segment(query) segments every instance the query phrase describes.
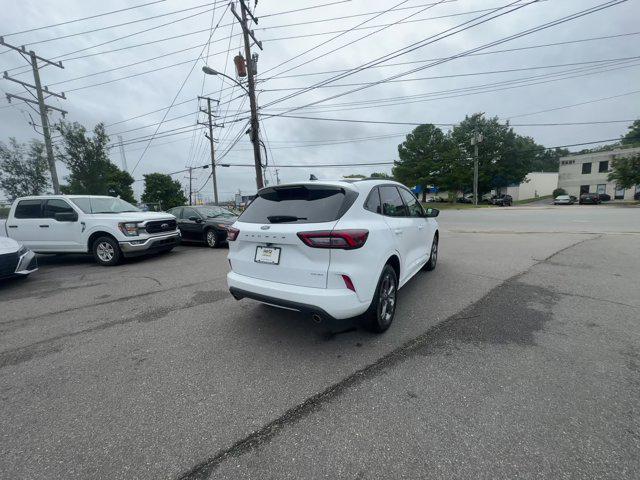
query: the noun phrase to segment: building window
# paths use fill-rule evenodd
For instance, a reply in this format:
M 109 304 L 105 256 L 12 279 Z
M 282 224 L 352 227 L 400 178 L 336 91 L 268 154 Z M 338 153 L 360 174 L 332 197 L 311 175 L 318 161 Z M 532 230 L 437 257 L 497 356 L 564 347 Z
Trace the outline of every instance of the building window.
M 616 185 L 614 197 L 616 199 L 624 199 L 624 197 L 625 189 L 620 187 Z
M 581 185 L 580 188 L 580 195 L 584 194 L 589 193 L 590 187 L 589 185 Z
M 606 184 L 598 184 L 597 187 L 597 193 L 600 194 L 606 194 Z
M 583 163 L 582 166 L 582 174 L 590 174 L 592 170 L 592 164 L 590 163 Z
M 608 172 L 609 162 L 607 161 L 600 161 L 599 164 L 599 173 L 604 173 Z

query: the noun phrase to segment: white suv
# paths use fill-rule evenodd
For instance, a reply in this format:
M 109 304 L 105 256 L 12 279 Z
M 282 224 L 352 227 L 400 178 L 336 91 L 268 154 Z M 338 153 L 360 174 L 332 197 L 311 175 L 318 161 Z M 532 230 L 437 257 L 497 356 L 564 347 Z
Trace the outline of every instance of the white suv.
M 401 184 L 386 180 L 361 180 L 355 181 L 309 182 L 268 187 L 259 191 L 256 198 L 228 231 L 230 271 L 227 276 L 230 292 L 236 299 L 249 298 L 268 304 L 311 314 L 315 320 L 340 320 L 364 314 L 367 328 L 382 333 L 391 325 L 396 309 L 397 291 L 421 269 L 434 270 L 437 261 L 439 232 L 435 218 L 439 212 L 436 208 L 424 210 L 413 194 Z

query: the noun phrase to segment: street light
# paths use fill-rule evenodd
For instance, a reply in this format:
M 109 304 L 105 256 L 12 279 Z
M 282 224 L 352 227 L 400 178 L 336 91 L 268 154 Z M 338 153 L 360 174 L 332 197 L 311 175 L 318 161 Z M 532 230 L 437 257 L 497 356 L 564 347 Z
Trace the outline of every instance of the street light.
M 240 87 L 248 94 L 249 94 L 249 92 L 245 86 L 237 80 L 223 73 L 209 67 L 205 65 L 205 66 L 202 67 L 202 70 L 205 74 L 215 76 L 221 76 L 226 78 L 230 80 Z

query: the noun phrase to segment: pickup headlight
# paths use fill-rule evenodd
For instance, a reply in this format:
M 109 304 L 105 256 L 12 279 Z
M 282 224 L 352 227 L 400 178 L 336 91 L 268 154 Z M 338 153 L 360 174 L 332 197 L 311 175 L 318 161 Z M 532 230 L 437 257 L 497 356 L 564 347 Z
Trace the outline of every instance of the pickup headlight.
M 138 234 L 138 224 L 134 222 L 127 222 L 125 223 L 119 223 L 118 225 L 121 232 L 126 236 L 137 236 Z

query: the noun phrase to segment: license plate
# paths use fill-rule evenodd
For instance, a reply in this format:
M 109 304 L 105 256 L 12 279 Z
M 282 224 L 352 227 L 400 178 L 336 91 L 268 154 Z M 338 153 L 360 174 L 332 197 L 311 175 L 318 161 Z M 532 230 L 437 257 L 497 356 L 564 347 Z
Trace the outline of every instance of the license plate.
M 277 247 L 269 247 L 257 246 L 254 261 L 258 263 L 275 264 L 279 264 L 281 248 Z

